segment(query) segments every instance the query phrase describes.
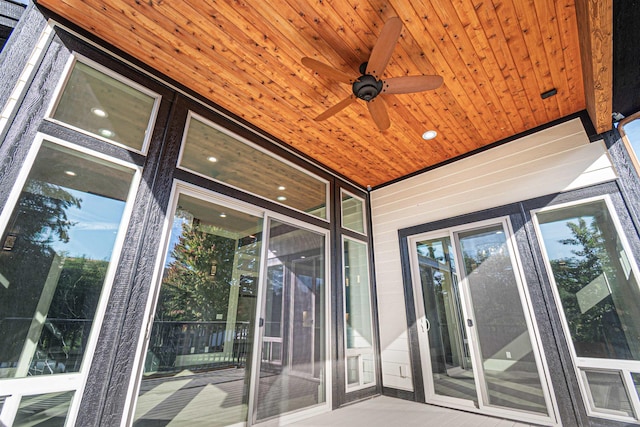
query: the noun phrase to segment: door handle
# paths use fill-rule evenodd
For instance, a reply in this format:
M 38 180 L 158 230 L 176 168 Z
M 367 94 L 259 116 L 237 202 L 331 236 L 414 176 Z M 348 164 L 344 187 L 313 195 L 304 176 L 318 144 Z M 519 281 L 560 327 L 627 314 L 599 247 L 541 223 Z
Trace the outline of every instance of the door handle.
M 429 321 L 426 317 L 421 320 L 424 320 L 420 322 L 420 326 L 422 330 L 423 333 L 429 332 L 430 330 L 430 323 Z
M 467 319 L 467 324 L 469 327 L 473 327 L 473 325 L 474 325 L 472 320 L 471 319 Z

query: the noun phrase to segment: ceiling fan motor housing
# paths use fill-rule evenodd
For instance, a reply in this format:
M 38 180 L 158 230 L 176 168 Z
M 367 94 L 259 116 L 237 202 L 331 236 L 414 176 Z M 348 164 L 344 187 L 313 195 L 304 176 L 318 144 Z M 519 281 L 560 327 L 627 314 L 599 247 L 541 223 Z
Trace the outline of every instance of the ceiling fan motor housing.
M 383 82 L 381 80 L 377 80 L 374 76 L 367 74 L 360 76 L 353 84 L 352 87 L 353 94 L 357 97 L 366 101 L 370 101 L 376 97 L 382 90 L 383 86 Z

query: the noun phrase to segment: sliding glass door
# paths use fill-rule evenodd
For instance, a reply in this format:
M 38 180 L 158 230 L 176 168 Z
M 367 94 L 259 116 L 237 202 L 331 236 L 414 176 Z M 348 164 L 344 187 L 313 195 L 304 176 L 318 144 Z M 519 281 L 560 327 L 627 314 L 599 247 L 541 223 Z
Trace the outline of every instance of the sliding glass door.
M 165 424 L 184 425 L 206 419 L 208 426 L 224 426 L 247 421 L 251 373 L 250 359 L 254 348 L 253 334 L 256 318 L 258 276 L 260 269 L 262 218 L 257 214 L 248 213 L 199 198 L 192 194 L 180 194 L 177 199 L 166 256 L 162 268 L 163 274 L 153 323 L 149 340 L 133 425 L 138 426 Z
M 556 419 L 550 399 L 551 395 L 538 344 L 533 334 L 526 293 L 511 239 L 507 219 L 468 225 L 409 238 L 410 245 L 419 335 L 425 375 L 425 393 L 429 401 L 534 422 L 552 422 Z
M 292 412 L 325 405 L 327 401 L 326 286 L 326 231 L 308 229 L 300 225 L 270 218 L 267 214 L 185 185 L 179 185 L 174 198 L 172 222 L 168 235 L 155 311 L 149 336 L 133 421 L 134 426 L 161 425 L 201 425 L 214 426 L 247 425 L 282 416 Z
M 272 218 L 269 225 L 266 284 L 264 294 L 266 322 L 261 330 L 259 372 L 255 394 L 255 422 L 263 421 L 286 413 L 320 405 L 326 402 L 327 379 L 326 312 L 327 307 L 326 292 L 326 236 L 324 232 L 313 231 Z

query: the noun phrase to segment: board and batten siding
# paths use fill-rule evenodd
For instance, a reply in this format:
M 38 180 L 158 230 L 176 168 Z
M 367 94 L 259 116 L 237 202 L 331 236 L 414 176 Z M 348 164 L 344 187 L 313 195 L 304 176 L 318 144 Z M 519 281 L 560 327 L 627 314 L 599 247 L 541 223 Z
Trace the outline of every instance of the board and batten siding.
M 371 192 L 371 204 L 381 348 L 383 379 L 383 386 L 404 390 L 413 391 L 398 233 L 399 229 L 444 219 L 541 196 L 575 189 L 616 179 L 615 171 L 602 141 L 590 143 L 580 119 L 576 118 L 430 171 L 375 190 Z

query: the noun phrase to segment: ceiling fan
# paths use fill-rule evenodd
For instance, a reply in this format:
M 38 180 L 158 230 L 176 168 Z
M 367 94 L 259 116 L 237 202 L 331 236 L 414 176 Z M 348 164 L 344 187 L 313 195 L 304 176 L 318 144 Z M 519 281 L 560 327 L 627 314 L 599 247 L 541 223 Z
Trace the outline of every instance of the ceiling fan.
M 345 108 L 358 99 L 366 101 L 370 113 L 379 130 L 383 131 L 389 128 L 390 122 L 386 107 L 380 96 L 386 94 L 404 94 L 436 89 L 442 85 L 444 79 L 438 75 L 407 76 L 381 79 L 402 30 L 402 21 L 397 17 L 392 17 L 385 23 L 378 40 L 373 48 L 368 61 L 361 64 L 359 68 L 360 76 L 351 75 L 314 59 L 307 57 L 301 59 L 302 64 L 320 74 L 339 82 L 352 85 L 352 94 L 317 117 L 313 120 L 320 121 L 325 120 Z

